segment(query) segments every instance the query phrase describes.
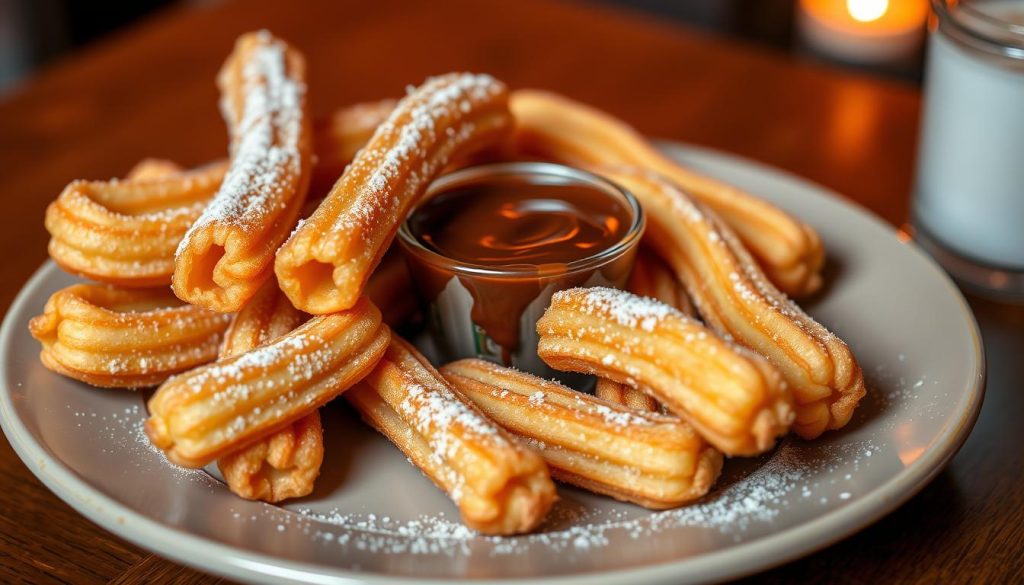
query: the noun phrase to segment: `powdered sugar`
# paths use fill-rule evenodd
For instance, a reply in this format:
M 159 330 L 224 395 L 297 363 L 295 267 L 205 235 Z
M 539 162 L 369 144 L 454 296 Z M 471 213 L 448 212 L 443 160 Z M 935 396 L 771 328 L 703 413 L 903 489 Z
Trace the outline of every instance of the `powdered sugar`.
M 622 539 L 658 538 L 659 534 L 681 530 L 712 530 L 738 541 L 774 531 L 777 520 L 790 508 L 831 508 L 848 504 L 857 495 L 855 474 L 838 475 L 841 468 L 859 469 L 869 464 L 871 454 L 878 450 L 870 441 L 820 449 L 812 456 L 801 444 L 790 442 L 764 461 L 749 462 L 757 466 L 751 471 L 734 470 L 724 486 L 695 504 L 659 512 L 646 512 L 630 505 L 599 509 L 580 502 L 577 498 L 591 498 L 573 491 L 565 492 L 537 533 L 513 537 L 487 536 L 478 534 L 444 513 L 420 516 L 404 521 L 386 516 L 333 509 L 324 512 L 302 506 L 296 509 L 303 532 L 325 545 L 335 545 L 378 554 L 462 556 L 484 552 L 490 556 L 523 555 L 539 545 L 549 551 L 586 554 Z M 845 486 L 833 499 L 829 497 L 841 483 Z
M 670 317 L 689 320 L 684 314 L 673 307 L 651 298 L 637 296 L 622 290 L 603 287 L 593 287 L 584 289 L 572 289 L 555 293 L 551 304 L 568 301 L 572 296 L 583 293 L 584 311 L 591 314 L 596 313 L 606 314 L 623 326 L 633 328 L 638 327 L 644 331 L 654 331 L 658 324 Z
M 264 219 L 293 204 L 297 193 L 296 181 L 302 171 L 301 152 L 309 148 L 301 142 L 308 139 L 303 112 L 306 87 L 298 72 L 289 68 L 286 46 L 263 30 L 258 37 L 258 43 L 242 66 L 240 96 L 232 89 L 231 62 L 222 76 L 223 92 L 221 106 L 232 133 L 232 163 L 216 196 L 179 245 L 178 254 L 187 248 L 194 233 L 211 225 L 226 224 L 245 230 L 252 230 L 266 223 Z M 237 49 L 232 59 L 244 58 Z
M 367 146 L 361 150 L 341 180 L 353 183 L 342 188 L 358 191 L 349 206 L 340 213 L 330 231 L 337 233 L 347 233 L 380 215 L 396 213 L 401 206 L 409 202 L 407 197 L 402 197 L 393 182 L 401 179 L 407 182 L 401 192 L 419 192 L 448 162 L 449 153 L 472 135 L 475 128 L 468 115 L 475 106 L 492 99 L 503 91 L 503 85 L 488 75 L 453 74 L 429 79 L 419 89 L 410 88 L 408 96 L 401 101 L 386 121 L 380 125 Z M 417 157 L 422 157 L 422 163 L 413 169 L 409 163 Z M 437 146 L 444 138 L 444 148 Z
M 432 454 L 441 464 L 457 456 L 466 444 L 483 441 L 493 445 L 510 446 L 495 424 L 462 401 L 445 384 L 437 383 L 426 386 L 410 381 L 406 386 L 406 394 L 396 409 L 421 435 L 427 438 L 432 449 Z M 461 478 L 453 474 L 449 481 L 452 499 L 457 502 L 461 499 Z

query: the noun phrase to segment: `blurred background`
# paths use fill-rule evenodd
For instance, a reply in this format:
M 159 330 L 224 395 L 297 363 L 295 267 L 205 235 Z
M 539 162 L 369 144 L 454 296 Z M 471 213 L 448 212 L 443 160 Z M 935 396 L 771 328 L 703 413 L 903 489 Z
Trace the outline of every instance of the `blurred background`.
M 919 82 L 923 59 L 918 34 L 881 55 L 867 54 L 858 48 L 857 31 L 877 21 L 876 31 L 885 31 L 887 17 L 912 5 L 923 16 L 926 4 L 923 0 L 693 0 L 566 0 L 570 1 L 612 4 L 648 14 L 651 18 L 680 23 L 690 27 L 791 53 L 795 58 L 822 61 L 887 77 Z M 135 0 L 131 2 L 92 2 L 68 0 L 0 0 L 0 93 L 9 91 L 34 71 L 64 54 L 95 42 L 130 24 L 139 22 L 181 4 L 213 4 L 218 0 Z M 840 12 L 832 14 L 828 11 L 837 6 Z

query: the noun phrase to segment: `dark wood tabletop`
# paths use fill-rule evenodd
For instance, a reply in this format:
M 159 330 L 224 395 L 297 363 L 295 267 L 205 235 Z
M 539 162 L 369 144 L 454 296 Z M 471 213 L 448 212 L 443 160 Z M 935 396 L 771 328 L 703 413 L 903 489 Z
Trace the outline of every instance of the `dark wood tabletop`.
M 218 111 L 214 76 L 238 34 L 266 26 L 303 49 L 311 66 L 311 101 L 319 114 L 352 102 L 395 95 L 429 75 L 455 70 L 488 71 L 514 87 L 546 87 L 609 110 L 652 136 L 681 140 L 728 151 L 794 172 L 826 186 L 897 225 L 906 219 L 913 172 L 920 94 L 916 87 L 798 60 L 766 48 L 718 38 L 599 4 L 521 0 L 499 4 L 474 0 L 329 2 L 268 1 L 202 2 L 174 8 L 48 68 L 0 100 L 0 191 L 7 203 L 0 220 L 0 306 L 7 307 L 26 278 L 45 258 L 44 208 L 70 179 L 118 177 L 143 156 L 158 156 L 193 165 L 224 155 L 227 139 Z M 983 412 L 970 439 L 946 471 L 902 508 L 860 533 L 817 554 L 755 577 L 766 582 L 1023 582 L 1024 574 L 1024 427 L 1019 418 L 1024 411 L 1024 311 L 972 298 L 987 346 L 989 385 Z M 63 583 L 212 583 L 219 580 L 167 562 L 94 526 L 54 496 L 23 466 L 5 440 L 0 443 L 0 582 Z

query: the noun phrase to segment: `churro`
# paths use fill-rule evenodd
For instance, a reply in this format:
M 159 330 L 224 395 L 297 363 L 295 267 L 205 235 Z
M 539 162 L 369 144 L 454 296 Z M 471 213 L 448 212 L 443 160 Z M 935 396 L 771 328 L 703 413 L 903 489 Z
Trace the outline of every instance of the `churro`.
M 77 284 L 58 291 L 49 298 L 42 315 L 33 318 L 29 324 L 30 333 L 42 344 L 41 361 L 50 370 L 94 386 L 118 388 L 139 388 L 159 384 L 172 375 L 215 359 L 222 335 L 229 322 L 229 316 L 183 304 L 166 289 L 124 289 L 92 284 Z
M 723 340 L 699 323 L 668 305 L 615 289 L 595 287 L 572 289 L 555 293 L 547 310 L 536 326 L 540 339 L 538 354 L 552 368 L 596 375 L 629 385 L 652 395 L 670 411 L 691 423 L 706 440 L 727 455 L 752 455 L 772 448 L 776 438 L 787 431 L 792 418 L 791 398 L 777 370 L 763 358 Z
M 323 432 L 319 412 L 314 411 L 267 437 L 247 447 L 220 458 L 217 463 L 225 482 L 234 493 L 246 499 L 275 502 L 311 494 L 323 460 Z M 305 315 L 293 307 L 273 281 L 268 281 L 257 293 L 235 316 L 226 333 L 219 357 L 223 359 L 249 351 L 295 329 L 306 319 Z
M 710 327 L 763 355 L 779 369 L 794 395 L 796 418 L 792 429 L 803 438 L 814 438 L 826 430 L 843 427 L 866 392 L 861 368 L 847 346 L 782 294 L 770 283 L 730 229 L 711 211 L 690 199 L 673 184 L 647 171 L 623 168 L 602 168 L 599 172 L 630 189 L 648 211 L 649 220 L 645 240 L 671 264 L 686 287 L 699 313 Z
M 722 455 L 707 444 L 690 425 L 675 417 L 640 412 L 575 391 L 554 382 L 478 359 L 465 359 L 441 367 L 441 372 L 456 389 L 469 398 L 487 415 L 535 448 L 550 466 L 556 479 L 625 501 L 656 509 L 675 507 L 705 495 L 717 477 L 722 465 Z
M 391 333 L 370 301 L 362 299 L 348 311 L 313 318 L 292 331 L 252 350 L 179 375 L 162 385 L 148 402 L 150 416 L 144 427 L 154 445 L 163 450 L 171 461 L 186 467 L 199 467 L 260 440 L 304 417 L 349 388 L 371 370 L 386 348 Z
M 175 293 L 188 302 L 224 312 L 236 311 L 271 277 L 274 254 L 296 223 L 309 186 L 312 155 L 311 123 L 306 102 L 305 61 L 301 54 L 265 31 L 241 36 L 218 77 L 222 95 L 221 106 L 231 134 L 231 164 L 216 196 L 188 231 L 177 249 L 172 283 Z
M 74 181 L 68 185 L 46 211 L 45 226 L 51 236 L 48 249 L 50 255 L 64 270 L 94 280 L 122 286 L 143 287 L 169 284 L 174 268 L 174 252 L 183 236 L 205 207 L 219 186 L 226 168 L 223 164 L 210 165 L 190 172 L 174 172 L 168 164 L 149 161 L 134 169 L 127 179 L 106 181 Z
M 817 234 L 812 228 L 776 207 L 739 189 L 686 168 L 658 152 L 640 134 L 623 122 L 601 111 L 552 93 L 533 90 L 517 90 L 511 94 L 510 107 L 516 120 L 516 130 L 512 148 L 519 153 L 534 155 L 577 166 L 602 165 L 630 165 L 658 172 L 682 187 L 721 216 L 758 260 L 773 283 L 786 293 L 795 296 L 806 296 L 821 286 L 820 271 L 824 262 L 824 250 Z
M 386 122 L 379 127 L 371 140 L 360 152 L 313 215 L 301 225 L 278 252 L 275 269 L 280 285 L 296 307 L 313 314 L 321 314 L 348 308 L 359 297 L 366 282 L 391 242 L 410 208 L 450 160 L 495 143 L 507 134 L 512 122 L 507 106 L 507 91 L 503 84 L 486 75 L 451 74 L 430 79 L 400 101 Z
M 475 530 L 488 534 L 513 534 L 531 531 L 540 523 L 556 498 L 555 489 L 544 461 L 535 451 L 524 446 L 476 409 L 468 399 L 449 385 L 424 357 L 405 341 L 395 335 L 386 354 L 371 374 L 345 395 L 368 423 L 386 436 L 441 489 L 446 492 L 458 506 L 465 524 Z

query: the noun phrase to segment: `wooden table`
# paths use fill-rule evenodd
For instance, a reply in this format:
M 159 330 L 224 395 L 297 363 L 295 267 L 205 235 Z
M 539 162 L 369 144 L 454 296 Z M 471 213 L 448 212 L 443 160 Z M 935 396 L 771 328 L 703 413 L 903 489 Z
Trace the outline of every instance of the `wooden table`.
M 119 176 L 142 156 L 162 156 L 190 165 L 224 155 L 227 137 L 216 107 L 215 73 L 238 33 L 267 26 L 305 50 L 311 66 L 311 99 L 320 114 L 350 102 L 395 95 L 427 75 L 461 69 L 490 72 L 515 87 L 535 86 L 556 90 L 612 111 L 651 135 L 682 140 L 725 150 L 793 171 L 836 190 L 897 225 L 905 220 L 911 183 L 920 99 L 917 88 L 796 61 L 770 50 L 719 39 L 598 5 L 520 0 L 499 5 L 473 0 L 403 3 L 392 0 L 374 0 L 345 6 L 335 2 L 224 2 L 172 10 L 47 69 L 0 103 L 0 189 L 8 210 L 0 218 L 0 306 L 7 307 L 23 282 L 45 258 L 44 207 L 70 179 Z M 973 300 L 988 346 L 990 384 L 985 406 L 973 435 L 947 471 L 899 511 L 839 545 L 758 577 L 771 582 L 837 582 L 940 581 L 1019 582 L 1024 580 L 1024 489 L 1024 425 L 1018 420 L 1024 410 L 1024 311 Z M 4 440 L 0 445 L 0 582 L 215 582 L 210 578 L 162 560 L 95 527 L 55 497 L 27 471 Z

